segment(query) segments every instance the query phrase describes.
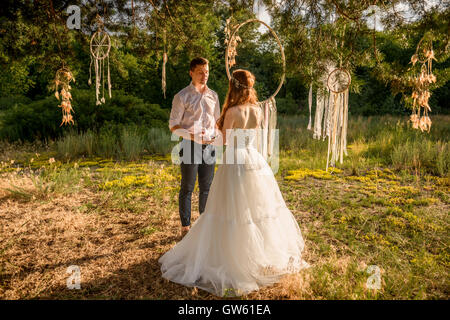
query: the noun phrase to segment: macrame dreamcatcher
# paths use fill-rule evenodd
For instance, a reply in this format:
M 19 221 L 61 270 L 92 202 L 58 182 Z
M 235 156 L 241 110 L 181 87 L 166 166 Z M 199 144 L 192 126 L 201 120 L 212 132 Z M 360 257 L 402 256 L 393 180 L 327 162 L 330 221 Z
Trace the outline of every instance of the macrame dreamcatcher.
M 418 62 L 422 63 L 420 74 L 412 80 L 413 88 L 412 96 L 411 97 L 413 101 L 412 106 L 412 113 L 410 117 L 410 120 L 414 129 L 418 129 L 429 132 L 431 127 L 431 120 L 428 115 L 428 112 L 432 110 L 429 105 L 429 99 L 431 95 L 429 88 L 431 84 L 436 82 L 436 77 L 432 72 L 432 61 L 435 60 L 434 53 L 432 46 L 432 42 L 430 41 L 423 47 L 423 57 L 419 56 L 419 48 L 423 39 L 422 39 L 417 46 L 415 54 L 411 58 L 411 62 L 413 66 Z M 423 112 L 421 116 L 421 110 L 423 107 Z
M 71 81 L 75 82 L 73 75 L 69 69 L 63 66 L 63 67 L 59 69 L 56 73 L 54 82 L 55 88 L 55 97 L 59 100 L 61 100 L 61 104 L 59 106 L 62 110 L 62 121 L 60 125 L 61 126 L 64 124 L 75 124 L 71 113 L 73 110 L 71 102 L 72 96 L 70 92 L 71 88 L 70 83 Z
M 109 97 L 112 98 L 111 91 L 110 69 L 109 64 L 109 54 L 111 46 L 111 40 L 109 34 L 104 30 L 104 26 L 99 16 L 97 16 L 97 21 L 98 29 L 91 38 L 90 43 L 91 60 L 89 73 L 90 73 L 88 84 L 91 85 L 91 72 L 93 62 L 94 62 L 96 90 L 96 105 L 101 105 L 99 104 L 105 103 L 105 81 L 104 68 L 105 60 L 107 60 L 107 82 Z M 100 92 L 100 86 L 102 86 L 102 96 L 99 100 Z
M 262 136 L 258 137 L 258 143 L 257 147 L 260 152 L 266 160 L 271 157 L 274 153 L 274 147 L 276 138 L 275 133 L 277 117 L 277 113 L 276 102 L 274 97 L 270 97 L 270 98 L 258 103 L 263 112 L 263 118 L 259 126 L 263 129 Z
M 330 102 L 331 100 L 330 91 L 327 85 L 328 75 L 336 68 L 334 64 L 328 61 L 325 65 L 325 73 L 321 76 L 319 80 L 322 84 L 322 86 L 317 88 L 316 97 L 316 107 L 314 120 L 313 135 L 313 139 L 318 139 L 323 138 L 324 141 L 327 136 L 327 132 L 329 132 L 329 123 L 328 118 Z M 310 118 L 311 116 L 311 110 L 310 112 Z M 309 103 L 312 104 L 312 101 Z
M 338 159 L 342 165 L 343 161 L 343 154 L 347 155 L 347 142 L 346 138 L 347 134 L 348 114 L 348 98 L 349 88 L 351 81 L 351 75 L 345 68 L 336 68 L 328 75 L 327 86 L 330 93 L 329 98 L 329 106 L 324 118 L 324 131 L 328 139 L 328 146 L 326 170 L 328 170 L 329 163 L 333 167 Z
M 233 27 L 229 25 L 231 19 L 226 19 L 227 25 L 225 29 L 225 32 L 227 36 L 225 42 L 227 46 L 225 57 L 225 63 L 228 79 L 232 78 L 229 69 L 236 64 L 237 48 L 238 42 L 242 41 L 240 37 L 237 34 L 238 30 L 243 26 L 249 23 L 256 22 L 260 23 L 267 27 L 276 40 L 279 46 L 281 54 L 283 67 L 283 73 L 276 91 L 267 99 L 258 103 L 258 105 L 261 109 L 263 116 L 259 125 L 262 130 L 262 135 L 257 136 L 257 147 L 259 151 L 267 161 L 274 153 L 274 148 L 276 136 L 275 135 L 276 130 L 277 112 L 275 97 L 280 90 L 284 82 L 285 76 L 285 56 L 283 47 L 278 37 L 272 28 L 262 21 L 257 19 L 249 19 Z

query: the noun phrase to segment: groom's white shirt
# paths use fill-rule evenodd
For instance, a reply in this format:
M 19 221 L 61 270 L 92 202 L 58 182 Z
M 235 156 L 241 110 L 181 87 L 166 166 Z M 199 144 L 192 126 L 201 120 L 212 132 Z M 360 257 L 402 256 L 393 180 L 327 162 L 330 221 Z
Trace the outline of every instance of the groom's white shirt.
M 205 139 L 211 139 L 215 134 L 215 124 L 220 115 L 220 104 L 218 94 L 206 86 L 206 89 L 204 93 L 199 93 L 191 81 L 189 86 L 186 87 L 176 94 L 173 99 L 169 122 L 169 128 L 179 125 L 190 133 L 194 133 L 194 126 L 195 122 L 205 130 Z M 197 132 L 195 133 L 199 134 L 202 132 Z

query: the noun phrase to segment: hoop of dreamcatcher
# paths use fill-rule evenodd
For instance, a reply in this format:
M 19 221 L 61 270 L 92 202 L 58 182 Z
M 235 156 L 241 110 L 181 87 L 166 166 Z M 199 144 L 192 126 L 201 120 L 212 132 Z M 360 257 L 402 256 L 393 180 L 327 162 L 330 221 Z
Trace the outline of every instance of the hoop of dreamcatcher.
M 249 23 L 257 22 L 266 26 L 276 40 L 280 49 L 282 61 L 283 71 L 278 87 L 270 97 L 263 101 L 258 103 L 258 105 L 261 109 L 263 115 L 260 126 L 263 130 L 262 135 L 257 139 L 258 143 L 257 147 L 259 151 L 267 161 L 274 155 L 274 145 L 276 142 L 275 131 L 277 118 L 276 116 L 277 112 L 275 97 L 280 90 L 285 80 L 285 74 L 286 64 L 284 50 L 280 40 L 274 30 L 264 22 L 258 19 L 249 19 L 235 26 L 230 33 L 229 25 L 230 19 L 227 19 L 227 30 L 231 36 L 226 40 L 227 46 L 225 56 L 225 65 L 228 79 L 231 79 L 230 69 L 235 63 L 235 61 L 237 42 L 242 40 L 237 34 L 237 33 L 241 27 Z
M 283 71 L 279 84 L 275 92 L 267 99 L 263 103 L 272 99 L 277 95 L 281 88 L 284 82 L 285 78 L 285 72 L 286 64 L 284 50 L 280 40 L 274 30 L 268 25 L 264 22 L 258 19 L 250 19 L 241 23 L 234 27 L 233 31 L 231 33 L 230 41 L 228 41 L 225 57 L 225 65 L 228 79 L 232 78 L 229 69 L 232 65 L 230 65 L 230 56 L 233 61 L 236 54 L 235 50 L 232 50 L 233 43 L 232 39 L 236 39 L 236 34 L 241 27 L 249 23 L 256 22 L 260 23 L 267 27 L 276 40 L 280 49 L 282 59 Z M 231 49 L 233 53 L 230 52 Z
M 417 62 L 424 64 L 429 61 L 429 59 L 433 60 L 437 60 L 435 58 L 431 39 L 427 39 L 424 37 L 422 37 L 416 47 L 416 48 L 415 52 L 411 58 L 411 62 L 414 66 Z M 421 58 L 421 50 L 423 55 Z
M 351 83 L 351 76 L 349 72 L 344 68 L 336 68 L 328 75 L 327 82 L 327 86 L 329 90 L 333 93 L 338 94 L 348 90 L 349 87 Z M 336 76 L 335 73 L 341 71 L 346 77 L 347 78 L 347 82 L 344 87 L 340 90 L 336 90 L 335 84 L 339 82 L 341 84 L 342 84 L 341 79 L 343 79 L 339 76 Z M 330 79 L 334 79 L 332 77 L 334 74 L 335 79 L 331 85 L 330 83 Z
M 103 29 L 99 29 L 101 30 L 96 31 L 92 37 L 90 41 L 90 51 L 92 55 L 95 59 L 101 60 L 105 58 L 109 55 L 111 44 L 109 35 Z
M 110 99 L 111 97 L 111 85 L 110 76 L 109 59 L 109 55 L 111 47 L 111 40 L 109 34 L 105 30 L 102 22 L 99 16 L 97 16 L 97 21 L 98 29 L 93 35 L 90 40 L 90 50 L 91 56 L 90 71 L 89 69 L 90 76 L 88 82 L 89 86 L 91 83 L 91 72 L 93 60 L 96 64 L 94 66 L 96 75 L 96 105 L 98 105 L 105 102 L 104 92 L 105 88 L 104 67 L 104 63 L 107 58 L 107 71 L 108 91 Z M 99 101 L 100 90 L 100 86 L 101 82 L 103 86 L 103 96 Z

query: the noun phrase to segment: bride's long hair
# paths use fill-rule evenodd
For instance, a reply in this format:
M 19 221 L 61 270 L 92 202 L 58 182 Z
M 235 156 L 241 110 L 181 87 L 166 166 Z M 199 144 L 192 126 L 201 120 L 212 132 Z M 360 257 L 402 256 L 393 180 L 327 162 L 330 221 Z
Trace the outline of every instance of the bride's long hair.
M 257 93 L 253 87 L 255 82 L 255 76 L 249 71 L 242 69 L 238 69 L 233 72 L 229 82 L 229 87 L 221 113 L 221 114 L 216 123 L 219 129 L 222 130 L 224 122 L 226 112 L 231 108 L 235 106 L 249 103 L 250 104 L 255 104 L 258 102 Z

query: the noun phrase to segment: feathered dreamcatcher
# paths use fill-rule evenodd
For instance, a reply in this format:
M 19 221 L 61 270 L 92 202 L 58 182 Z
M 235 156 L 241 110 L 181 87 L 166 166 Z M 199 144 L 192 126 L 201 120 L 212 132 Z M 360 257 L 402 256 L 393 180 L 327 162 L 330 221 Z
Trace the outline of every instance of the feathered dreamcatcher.
M 225 42 L 227 46 L 225 58 L 225 65 L 228 79 L 231 79 L 230 68 L 236 65 L 237 48 L 237 44 L 243 40 L 236 34 L 241 27 L 249 23 L 256 22 L 262 24 L 267 27 L 278 43 L 280 49 L 283 67 L 283 73 L 276 91 L 267 99 L 258 103 L 258 104 L 262 111 L 263 117 L 259 126 L 262 128 L 262 135 L 258 137 L 258 150 L 264 157 L 267 161 L 274 153 L 275 138 L 277 115 L 277 111 L 275 97 L 283 85 L 285 77 L 285 56 L 283 47 L 277 35 L 272 28 L 262 21 L 257 19 L 249 19 L 233 27 L 229 24 L 231 19 L 226 19 L 227 24 L 225 30 L 226 37 Z
M 59 106 L 62 110 L 62 121 L 60 125 L 61 126 L 64 124 L 75 124 L 71 113 L 73 110 L 71 102 L 72 96 L 70 92 L 71 88 L 70 83 L 71 81 L 75 82 L 73 75 L 69 69 L 64 66 L 58 70 L 57 70 L 54 81 L 55 95 L 56 98 L 62 102 Z
M 99 104 L 105 103 L 105 79 L 104 68 L 105 60 L 107 60 L 107 82 L 109 97 L 112 98 L 111 91 L 110 69 L 109 64 L 109 55 L 111 47 L 111 41 L 110 37 L 106 31 L 104 30 L 104 26 L 99 15 L 98 14 L 96 19 L 98 28 L 91 38 L 90 43 L 91 60 L 89 73 L 90 73 L 88 84 L 91 85 L 91 72 L 93 62 L 94 62 L 96 90 L 96 105 L 101 105 Z M 102 86 L 102 96 L 99 100 L 100 94 L 100 86 Z
M 241 42 L 242 40 L 234 31 L 232 34 L 233 28 L 230 23 L 231 19 L 231 18 L 226 19 L 226 24 L 224 32 L 226 33 L 225 43 L 228 47 L 227 50 L 228 64 L 228 68 L 229 68 L 233 67 L 236 63 L 237 49 L 238 42 Z
M 75 82 L 75 78 L 69 68 L 65 66 L 65 62 L 62 49 L 61 48 L 61 37 L 56 25 L 57 18 L 54 9 L 51 16 L 49 12 L 49 18 L 53 18 L 54 35 L 56 38 L 56 43 L 59 50 L 60 58 L 62 61 L 62 67 L 56 71 L 54 82 L 50 84 L 49 89 L 51 90 L 55 90 L 54 94 L 57 100 L 62 101 L 58 106 L 62 111 L 62 121 L 60 127 L 64 124 L 74 124 L 72 113 L 74 111 L 72 107 L 72 96 L 70 92 L 71 88 L 70 82 Z M 53 10 L 53 3 L 54 2 L 50 1 L 50 5 Z
M 431 95 L 429 88 L 431 84 L 436 82 L 436 77 L 432 72 L 432 62 L 435 58 L 431 40 L 425 42 L 422 50 L 422 54 L 420 54 L 420 48 L 423 38 L 417 46 L 415 54 L 411 58 L 411 62 L 413 66 L 418 62 L 422 64 L 420 73 L 415 78 L 411 79 L 413 86 L 413 90 L 411 98 L 412 100 L 412 113 L 410 117 L 410 120 L 414 129 L 418 129 L 429 132 L 431 127 L 431 120 L 428 115 L 428 112 L 432 110 L 429 105 L 429 99 Z M 420 112 L 423 107 L 423 113 Z

